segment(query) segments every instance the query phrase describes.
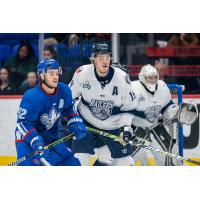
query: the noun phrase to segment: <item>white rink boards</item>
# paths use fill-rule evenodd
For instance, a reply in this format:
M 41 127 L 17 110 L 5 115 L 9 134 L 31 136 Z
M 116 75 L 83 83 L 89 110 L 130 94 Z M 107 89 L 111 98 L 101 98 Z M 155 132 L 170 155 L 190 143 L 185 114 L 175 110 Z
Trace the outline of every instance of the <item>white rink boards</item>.
M 16 122 L 18 108 L 20 101 L 20 100 L 19 96 L 14 97 L 10 98 L 6 97 L 7 98 L 3 97 L 0 96 L 0 165 L 5 162 L 9 160 L 8 157 L 13 157 L 11 160 L 16 156 L 14 137 L 15 124 Z M 183 126 L 184 137 L 186 144 L 184 145 L 188 146 L 184 150 L 184 156 L 186 156 L 200 160 L 200 130 L 199 126 L 200 122 L 198 117 L 198 122 L 195 123 L 195 126 L 192 127 L 188 126 Z M 187 98 L 183 100 L 186 101 L 194 101 L 200 104 L 200 95 L 196 95 L 192 96 L 187 95 Z

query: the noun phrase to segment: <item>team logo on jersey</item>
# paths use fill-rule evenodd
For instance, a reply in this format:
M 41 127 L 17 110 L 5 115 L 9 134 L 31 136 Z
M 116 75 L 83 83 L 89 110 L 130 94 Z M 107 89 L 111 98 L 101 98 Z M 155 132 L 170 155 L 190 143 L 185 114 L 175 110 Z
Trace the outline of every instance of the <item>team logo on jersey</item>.
M 106 119 L 110 116 L 111 116 L 114 103 L 114 101 L 107 101 L 92 99 L 90 103 L 90 109 L 94 116 L 101 120 L 105 120 Z
M 123 154 L 126 154 L 127 152 L 127 148 L 125 148 L 121 150 Z
M 51 129 L 57 120 L 60 116 L 60 113 L 56 111 L 57 110 L 53 107 L 50 111 L 49 115 L 48 113 L 47 115 L 46 113 L 41 116 L 40 119 L 41 123 L 45 126 L 47 130 Z
M 157 105 L 155 106 L 147 107 L 145 111 L 145 114 L 147 121 L 150 121 L 148 122 L 153 123 L 157 118 L 158 120 L 158 117 L 160 113 L 161 109 L 161 105 Z
M 138 101 L 145 101 L 145 97 L 141 96 L 138 98 Z
M 37 159 L 33 159 L 33 163 L 37 165 L 40 165 L 40 161 Z
M 90 90 L 91 86 L 89 83 L 89 81 L 85 81 L 87 82 L 83 83 L 82 88 L 88 88 L 86 89 Z

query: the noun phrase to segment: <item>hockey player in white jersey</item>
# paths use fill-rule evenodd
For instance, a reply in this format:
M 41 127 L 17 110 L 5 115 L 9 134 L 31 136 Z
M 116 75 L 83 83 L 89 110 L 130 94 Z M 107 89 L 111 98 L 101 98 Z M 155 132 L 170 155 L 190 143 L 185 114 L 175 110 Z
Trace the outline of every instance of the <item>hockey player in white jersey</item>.
M 152 146 L 169 152 L 173 151 L 174 153 L 178 154 L 178 123 L 173 123 L 169 120 L 174 117 L 178 110 L 178 105 L 174 104 L 171 98 L 170 91 L 165 82 L 159 79 L 159 75 L 155 67 L 148 65 L 144 65 L 139 74 L 139 80 L 132 82 L 132 87 L 138 101 L 138 105 L 135 114 L 136 116 L 133 120 L 133 125 L 136 127 L 140 127 L 145 130 L 151 129 L 154 125 L 158 124 L 159 120 L 166 121 L 170 122 L 165 126 L 157 126 L 153 129 L 149 131 L 138 131 L 139 136 L 147 138 L 150 137 Z M 153 153 L 153 157 L 156 159 L 157 165 L 180 165 L 181 163 L 174 159 L 172 160 L 171 158 L 163 156 L 157 153 Z M 133 155 L 135 160 L 139 159 L 143 161 L 143 165 L 147 165 L 147 155 L 151 154 L 147 150 L 138 148 Z
M 111 50 L 109 44 L 104 42 L 100 42 L 93 45 L 91 59 L 92 64 L 82 66 L 77 69 L 70 84 L 70 87 L 72 91 L 72 95 L 74 99 L 79 98 L 80 100 L 78 104 L 78 111 L 84 120 L 86 126 L 109 132 L 113 134 L 119 135 L 120 133 L 133 135 L 131 132 L 124 131 L 127 127 L 131 127 L 132 119 L 133 115 L 129 112 L 135 109 L 135 97 L 133 92 L 132 92 L 130 80 L 127 74 L 121 70 L 110 65 L 111 61 Z M 89 160 L 91 155 L 94 154 L 94 149 L 97 147 L 98 161 L 107 165 L 133 165 L 134 163 L 131 155 L 133 152 L 133 148 L 129 145 L 124 146 L 118 142 L 108 138 L 88 132 L 86 137 L 78 142 L 73 140 L 72 150 L 79 159 L 82 165 L 89 165 Z M 109 153 L 105 155 L 104 150 L 108 147 L 109 149 Z

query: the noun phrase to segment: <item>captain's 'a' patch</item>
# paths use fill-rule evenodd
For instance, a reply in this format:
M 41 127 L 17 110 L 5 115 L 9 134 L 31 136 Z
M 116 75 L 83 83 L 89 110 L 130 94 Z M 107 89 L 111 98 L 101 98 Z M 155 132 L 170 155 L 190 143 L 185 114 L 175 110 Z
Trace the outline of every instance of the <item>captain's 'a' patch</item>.
M 115 86 L 114 85 L 112 95 L 118 95 L 118 88 L 119 87 Z

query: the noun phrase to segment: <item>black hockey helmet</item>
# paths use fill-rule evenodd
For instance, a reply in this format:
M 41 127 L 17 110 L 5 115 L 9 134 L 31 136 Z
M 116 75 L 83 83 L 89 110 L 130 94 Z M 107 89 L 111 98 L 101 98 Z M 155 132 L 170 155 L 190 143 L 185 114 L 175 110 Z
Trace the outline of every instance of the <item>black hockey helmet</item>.
M 97 42 L 93 44 L 92 47 L 92 56 L 96 56 L 98 54 L 106 54 L 110 53 L 110 54 L 112 53 L 111 46 L 106 42 Z

